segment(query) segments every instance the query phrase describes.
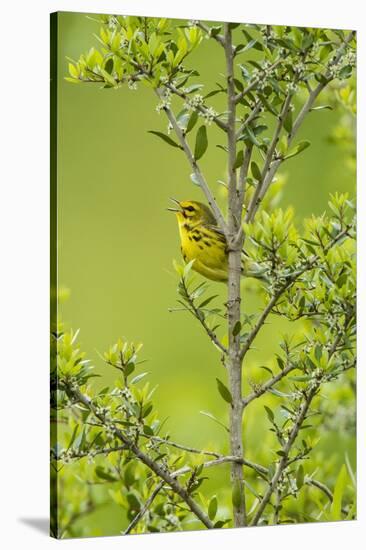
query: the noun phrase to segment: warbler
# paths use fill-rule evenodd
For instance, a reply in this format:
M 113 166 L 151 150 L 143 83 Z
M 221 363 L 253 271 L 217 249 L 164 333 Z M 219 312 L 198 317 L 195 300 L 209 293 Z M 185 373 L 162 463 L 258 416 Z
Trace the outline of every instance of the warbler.
M 180 202 L 176 199 L 171 198 L 177 208 L 168 208 L 168 210 L 175 212 L 177 218 L 181 243 L 181 250 L 184 261 L 187 263 L 194 260 L 191 268 L 210 280 L 225 282 L 228 280 L 228 251 L 226 239 L 223 233 L 218 226 L 214 215 L 210 208 L 205 204 L 197 201 L 188 200 Z M 265 270 L 260 268 L 256 263 L 250 260 L 243 251 L 242 258 L 242 275 L 266 280 L 265 274 Z

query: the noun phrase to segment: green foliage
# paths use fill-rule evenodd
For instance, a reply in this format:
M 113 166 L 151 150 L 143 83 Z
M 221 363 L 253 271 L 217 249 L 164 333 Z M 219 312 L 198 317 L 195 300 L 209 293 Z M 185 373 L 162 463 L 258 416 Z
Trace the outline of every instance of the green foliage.
M 156 411 L 146 372 L 139 372 L 138 354 L 142 346 L 119 341 L 102 356 L 104 362 L 119 373 L 113 386 L 96 390 L 89 380 L 95 372 L 76 343 L 77 335 L 56 330 L 52 340 L 52 401 L 55 419 L 63 425 L 51 452 L 61 503 L 53 519 L 53 531 L 62 536 L 82 535 L 77 519 L 112 500 L 124 516 L 125 532 L 152 532 L 212 526 L 219 528 L 232 525 L 228 510 L 242 507 L 244 485 L 249 525 L 354 518 L 355 510 L 353 475 L 349 462 L 341 466 L 323 458 L 322 442 L 342 419 L 345 433 L 353 433 L 352 416 L 355 356 L 355 204 L 344 192 L 331 195 L 327 213 L 297 223 L 292 209 L 278 207 L 285 180 L 283 173 L 275 178 L 276 171 L 291 158 L 296 159 L 311 145 L 308 139 L 297 141 L 297 132 L 305 116 L 320 117 L 325 108 L 343 109 L 343 119 L 333 131 L 329 141 L 347 148 L 352 168 L 354 159 L 355 68 L 355 36 L 345 31 L 281 26 L 231 24 L 210 26 L 196 21 L 185 23 L 163 19 L 139 17 L 100 16 L 99 45 L 69 64 L 69 81 L 76 83 L 98 83 L 104 88 L 118 88 L 126 83 L 133 91 L 142 83 L 154 91 L 158 98 L 157 111 L 168 115 L 168 131 L 149 130 L 164 143 L 184 152 L 191 166 L 191 180 L 210 196 L 198 164 L 213 143 L 229 157 L 229 180 L 234 181 L 236 197 L 242 196 L 237 223 L 243 230 L 246 254 L 263 276 L 253 284 L 264 306 L 254 313 L 244 308 L 228 332 L 229 304 L 216 305 L 219 297 L 206 282 L 196 282 L 192 272 L 193 261 L 184 265 L 174 264 L 178 275 L 178 307 L 170 310 L 189 312 L 199 323 L 220 355 L 223 365 L 229 368 L 232 336 L 239 344 L 240 361 L 246 357 L 269 315 L 280 317 L 290 334 L 279 338 L 279 351 L 267 365 L 248 366 L 245 370 L 245 392 L 241 403 L 234 402 L 233 393 L 220 378 L 216 378 L 218 393 L 229 409 L 252 407 L 256 413 L 255 438 L 261 437 L 261 446 L 249 432 L 244 456 L 229 456 L 226 440 L 218 442 L 215 450 L 198 450 L 172 441 Z M 194 49 L 205 44 L 203 38 L 215 40 L 233 59 L 233 74 L 205 90 L 198 71 L 190 65 Z M 244 479 L 216 487 L 213 495 L 204 483 L 214 467 L 229 463 L 233 469 L 239 461 Z M 232 123 L 229 110 L 216 111 L 210 98 L 227 94 L 236 113 Z M 211 412 L 200 411 L 231 435 L 232 425 Z M 217 144 L 217 136 L 208 128 L 213 122 L 228 140 Z M 316 106 L 317 96 L 324 91 L 326 101 Z M 228 49 L 227 36 L 234 37 Z

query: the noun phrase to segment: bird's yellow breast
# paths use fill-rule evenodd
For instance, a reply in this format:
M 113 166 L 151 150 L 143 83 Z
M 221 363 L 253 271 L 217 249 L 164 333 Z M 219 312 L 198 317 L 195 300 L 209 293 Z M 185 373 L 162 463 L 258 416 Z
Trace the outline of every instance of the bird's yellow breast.
M 215 232 L 201 224 L 193 224 L 185 220 L 179 221 L 179 228 L 181 243 L 181 248 L 183 257 L 186 262 L 194 261 L 192 268 L 204 276 L 212 280 L 219 281 L 227 281 L 228 269 L 227 256 L 225 244 L 220 240 Z

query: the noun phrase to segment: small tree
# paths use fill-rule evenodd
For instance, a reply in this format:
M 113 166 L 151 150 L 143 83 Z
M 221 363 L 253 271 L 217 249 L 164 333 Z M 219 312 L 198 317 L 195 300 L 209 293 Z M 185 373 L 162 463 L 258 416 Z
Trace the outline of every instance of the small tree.
M 271 202 L 279 190 L 275 177 L 279 168 L 311 145 L 309 141 L 296 141 L 304 119 L 329 106 L 316 104 L 318 97 L 331 86 L 350 91 L 347 81 L 353 74 L 355 62 L 355 33 L 333 30 L 230 23 L 210 25 L 195 20 L 186 24 L 171 20 L 140 17 L 102 16 L 99 36 L 100 50 L 94 48 L 69 65 L 71 83 L 94 83 L 109 88 L 148 86 L 157 97 L 157 110 L 165 113 L 172 135 L 150 131 L 168 145 L 182 150 L 190 167 L 192 182 L 200 187 L 226 239 L 229 262 L 227 301 L 222 307 L 212 307 L 213 297 L 206 283 L 195 284 L 190 265 L 178 266 L 180 305 L 194 315 L 220 353 L 226 380 L 217 380 L 218 389 L 229 410 L 229 456 L 214 450 L 192 449 L 161 435 L 162 426 L 154 410 L 148 383 L 141 387 L 144 372 L 130 379 L 136 367 L 138 347 L 120 341 L 107 352 L 103 359 L 120 373 L 113 390 L 92 391 L 88 383 L 91 371 L 76 346 L 75 337 L 58 330 L 55 334 L 55 354 L 58 358 L 57 407 L 68 411 L 72 436 L 66 447 L 52 449 L 55 462 L 91 458 L 94 478 L 119 486 L 109 494 L 128 511 L 130 524 L 126 531 L 176 530 L 192 516 L 206 528 L 279 523 L 289 521 L 282 504 L 307 484 L 321 490 L 329 501 L 330 510 L 321 517 L 337 519 L 354 514 L 351 501 L 343 508 L 341 487 L 345 474 L 342 469 L 335 494 L 323 482 L 304 475 L 302 461 L 310 455 L 314 442 L 310 437 L 300 438 L 321 399 L 321 387 L 351 375 L 344 374 L 355 366 L 355 340 L 354 205 L 345 194 L 336 193 L 329 200 L 329 213 L 307 219 L 301 232 L 295 225 L 291 210 L 274 209 Z M 276 372 L 266 366 L 269 375 L 244 395 L 242 378 L 246 357 L 269 315 L 279 315 L 291 322 L 308 318 L 307 332 L 279 343 Z M 248 460 L 242 432 L 243 416 L 252 403 L 271 392 L 280 398 L 284 420 L 269 407 L 264 408 L 276 440 L 272 462 L 263 466 Z M 222 132 L 227 171 L 225 216 L 198 163 L 209 147 L 209 125 L 216 125 Z M 191 53 L 208 40 L 214 40 L 225 62 L 225 79 L 203 96 L 197 70 L 188 65 Z M 252 259 L 266 269 L 268 282 L 262 285 L 263 309 L 249 316 L 239 281 L 243 246 Z M 208 469 L 229 462 L 231 466 L 232 517 L 216 517 L 219 501 L 215 494 L 207 501 L 198 490 Z M 72 515 L 64 517 L 61 506 L 57 534 L 72 533 Z M 209 102 L 218 93 L 226 98 L 226 111 L 218 113 Z M 223 337 L 215 321 L 218 316 L 226 322 L 226 333 Z M 171 106 L 174 97 L 182 104 L 176 110 Z M 256 51 L 255 59 L 248 59 L 248 52 Z M 96 503 L 85 494 L 84 502 Z

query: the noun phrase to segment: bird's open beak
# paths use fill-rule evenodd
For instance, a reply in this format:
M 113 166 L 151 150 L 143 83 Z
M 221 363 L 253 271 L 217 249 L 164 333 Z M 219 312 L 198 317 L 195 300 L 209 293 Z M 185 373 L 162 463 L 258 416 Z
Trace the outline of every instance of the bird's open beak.
M 172 212 L 181 212 L 180 204 L 178 200 L 174 198 L 170 197 L 169 198 L 170 200 L 180 208 L 170 208 L 172 207 L 165 209 Z

